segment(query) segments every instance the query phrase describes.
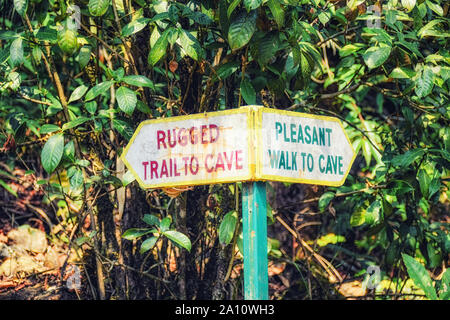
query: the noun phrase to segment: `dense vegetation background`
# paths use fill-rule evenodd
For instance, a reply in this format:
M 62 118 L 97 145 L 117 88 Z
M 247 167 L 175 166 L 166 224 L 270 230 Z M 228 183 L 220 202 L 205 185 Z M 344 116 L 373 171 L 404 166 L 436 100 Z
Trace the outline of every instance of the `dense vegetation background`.
M 57 284 L 58 298 L 113 299 L 242 299 L 242 268 L 239 190 L 240 184 L 213 185 L 177 190 L 141 190 L 118 158 L 138 124 L 145 119 L 228 109 L 256 103 L 267 107 L 340 117 L 358 155 L 344 186 L 337 188 L 269 183 L 269 246 L 270 298 L 275 299 L 335 299 L 339 298 L 382 299 L 448 299 L 450 295 L 449 236 L 450 111 L 449 102 L 450 71 L 448 2 L 439 0 L 391 0 L 387 1 L 333 0 L 233 0 L 205 1 L 95 0 L 0 0 L 0 204 L 0 244 L 11 250 L 17 238 L 11 231 L 46 232 L 44 248 L 26 251 L 36 268 L 21 269 L 17 255 L 0 254 L 0 295 L 4 298 L 49 298 L 47 282 Z M 70 292 L 65 285 L 74 265 L 81 271 L 81 286 Z M 57 256 L 52 269 L 38 267 L 52 252 Z M 14 260 L 17 267 L 13 272 L 5 266 Z

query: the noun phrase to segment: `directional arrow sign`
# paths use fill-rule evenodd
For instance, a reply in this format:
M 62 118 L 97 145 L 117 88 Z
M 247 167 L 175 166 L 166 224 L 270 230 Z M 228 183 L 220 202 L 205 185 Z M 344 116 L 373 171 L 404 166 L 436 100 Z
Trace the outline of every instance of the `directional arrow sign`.
M 257 110 L 256 122 L 260 129 L 257 133 L 258 147 L 257 169 L 256 173 L 257 179 L 301 183 L 305 183 L 332 186 L 339 186 L 343 184 L 347 176 L 356 155 L 341 123 L 338 118 L 292 112 L 266 108 L 261 108 Z
M 251 139 L 252 111 L 249 107 L 224 111 L 144 121 L 138 127 L 124 151 L 121 158 L 143 188 L 154 188 L 187 185 L 209 184 L 250 180 L 253 175 L 254 169 L 253 151 L 250 153 Z
M 224 111 L 145 121 L 140 124 L 123 153 L 122 159 L 142 187 L 149 188 L 220 183 L 242 181 L 263 181 L 267 180 L 335 186 L 343 185 L 356 155 L 339 119 L 330 117 L 284 111 L 256 106 L 247 106 L 241 108 Z

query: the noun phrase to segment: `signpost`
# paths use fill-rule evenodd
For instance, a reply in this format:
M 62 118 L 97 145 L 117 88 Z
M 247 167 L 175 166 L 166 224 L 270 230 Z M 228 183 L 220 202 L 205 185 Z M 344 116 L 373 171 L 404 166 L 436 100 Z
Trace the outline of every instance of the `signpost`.
M 243 181 L 242 198 L 243 232 L 244 240 L 244 299 L 268 299 L 267 221 L 266 194 L 265 182 L 270 180 L 297 183 L 305 183 L 332 186 L 339 186 L 344 183 L 356 155 L 341 123 L 337 118 L 292 112 L 254 106 L 246 106 L 239 109 L 145 121 L 140 124 L 123 153 L 121 158 L 143 188 L 152 188 L 234 182 Z

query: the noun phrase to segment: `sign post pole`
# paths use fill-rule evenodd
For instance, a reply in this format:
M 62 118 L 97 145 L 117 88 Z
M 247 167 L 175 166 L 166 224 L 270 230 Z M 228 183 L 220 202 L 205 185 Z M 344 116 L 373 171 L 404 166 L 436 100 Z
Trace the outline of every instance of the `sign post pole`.
M 267 227 L 266 182 L 255 181 L 257 182 L 245 182 L 242 184 L 243 188 L 242 197 L 243 231 L 244 259 L 244 298 L 247 300 L 268 300 L 268 268 L 267 245 Z

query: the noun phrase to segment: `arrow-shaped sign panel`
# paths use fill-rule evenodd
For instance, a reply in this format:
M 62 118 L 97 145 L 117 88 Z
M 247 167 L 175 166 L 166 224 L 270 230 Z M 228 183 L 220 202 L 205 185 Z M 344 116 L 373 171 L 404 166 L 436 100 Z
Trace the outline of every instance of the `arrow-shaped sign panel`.
M 258 110 L 257 122 L 259 127 L 258 134 L 258 163 L 256 175 L 259 179 L 299 183 L 303 183 L 333 186 L 339 186 L 343 184 L 354 161 L 355 155 L 352 145 L 339 119 L 333 117 L 321 116 L 266 108 L 262 108 Z
M 254 173 L 254 166 L 253 151 L 250 152 L 251 144 L 250 133 L 252 114 L 250 108 L 242 108 L 224 111 L 143 121 L 138 127 L 124 151 L 121 158 L 143 188 L 154 188 L 189 185 L 209 184 L 250 180 Z

